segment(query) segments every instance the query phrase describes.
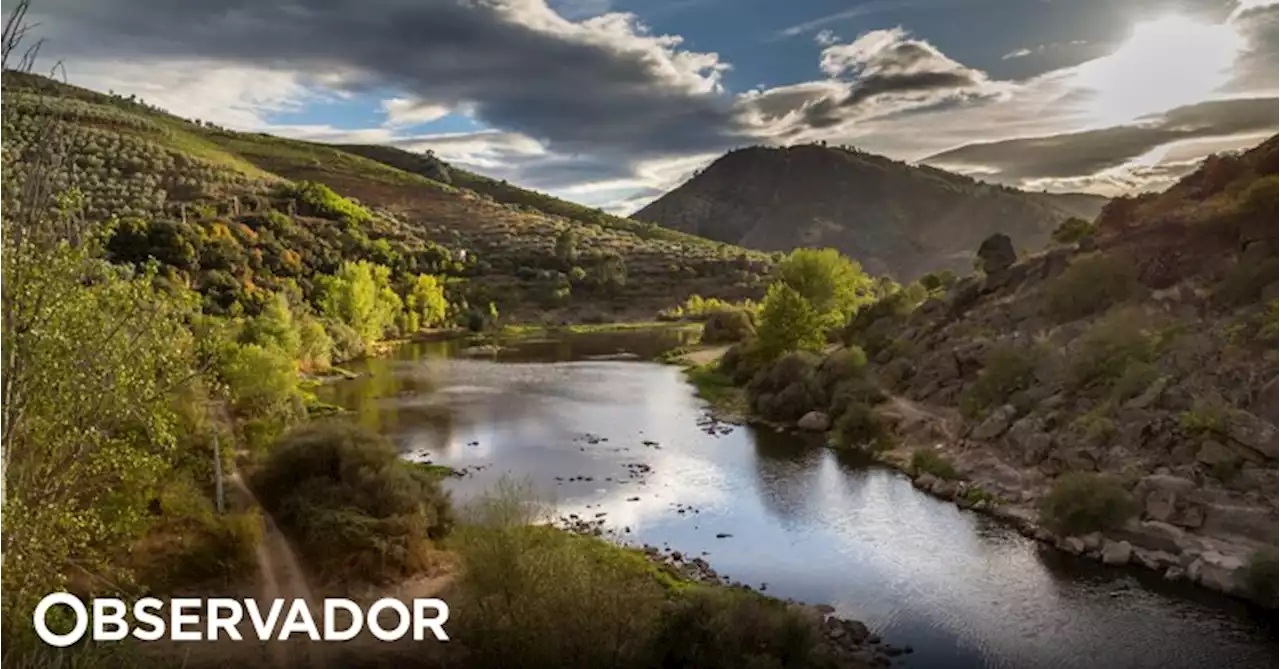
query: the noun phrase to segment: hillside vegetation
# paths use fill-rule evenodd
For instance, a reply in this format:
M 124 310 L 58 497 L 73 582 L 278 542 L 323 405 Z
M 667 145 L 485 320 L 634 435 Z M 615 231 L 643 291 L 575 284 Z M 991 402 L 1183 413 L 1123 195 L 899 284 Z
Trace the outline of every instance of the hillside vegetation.
M 982 182 L 927 166 L 914 166 L 848 148 L 805 145 L 786 148 L 753 147 L 728 153 L 687 182 L 634 214 L 634 218 L 722 241 L 767 251 L 788 251 L 797 247 L 833 247 L 857 260 L 873 274 L 887 274 L 901 280 L 912 280 L 929 271 L 944 269 L 966 273 L 972 269 L 972 250 L 988 235 L 999 232 L 1009 235 L 1019 248 L 1038 249 L 1046 243 L 1052 230 L 1068 217 L 1094 218 L 1106 198 L 1081 194 L 1056 195 L 1026 192 Z
M 43 132 L 61 151 L 53 191 L 82 198 L 84 219 L 99 224 L 114 220 L 118 231 L 109 246 L 118 261 L 140 262 L 153 258 L 192 282 L 213 312 L 260 312 L 272 292 L 296 288 L 312 300 L 316 275 L 335 273 L 342 261 L 368 261 L 391 269 L 390 283 L 402 293 L 415 274 L 441 275 L 457 317 L 495 303 L 497 313 L 525 319 L 550 310 L 552 320 L 606 320 L 652 314 L 672 301 L 696 294 L 735 300 L 759 296 L 771 259 L 766 255 L 628 220 L 451 168 L 427 170 L 434 160 L 386 147 L 339 147 L 229 130 L 176 117 L 132 99 L 103 94 L 22 73 L 4 73 L 6 152 L 18 180 L 26 167 L 25 149 Z M 51 129 L 42 121 L 57 119 Z
M 957 280 L 934 274 L 908 286 L 861 294 L 863 303 L 839 329 L 811 315 L 825 291 L 811 277 L 834 276 L 811 261 L 806 280 L 791 278 L 792 254 L 777 273 L 788 286 L 771 286 L 755 337 L 727 350 L 718 371 L 745 386 L 753 411 L 764 417 L 830 433 L 833 444 L 874 450 L 911 472 L 918 486 L 965 506 L 993 509 L 1043 540 L 1112 565 L 1135 564 L 1158 570 L 1169 580 L 1185 580 L 1275 606 L 1277 499 L 1277 137 L 1244 153 L 1213 156 L 1167 192 L 1115 199 L 1091 225 L 1074 222 L 1055 230 L 1049 249 L 1018 259 L 1007 236 L 994 235 L 977 246 L 982 273 Z M 790 336 L 771 341 L 764 335 L 774 329 Z M 833 350 L 824 344 L 833 337 L 842 343 Z

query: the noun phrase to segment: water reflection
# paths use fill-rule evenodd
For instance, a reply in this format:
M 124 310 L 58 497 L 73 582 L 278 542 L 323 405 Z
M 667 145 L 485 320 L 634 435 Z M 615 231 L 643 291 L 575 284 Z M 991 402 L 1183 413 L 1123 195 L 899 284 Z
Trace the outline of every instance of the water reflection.
M 920 494 L 901 476 L 788 435 L 745 428 L 712 437 L 696 427 L 702 408 L 677 369 L 654 364 L 581 359 L 645 345 L 642 335 L 627 333 L 519 345 L 491 360 L 451 359 L 457 343 L 405 348 L 392 359 L 369 362 L 370 376 L 324 389 L 326 400 L 356 409 L 357 419 L 395 438 L 408 454 L 455 466 L 486 465 L 486 469 L 451 484 L 461 500 L 490 486 L 505 472 L 531 477 L 537 486 L 554 492 L 564 512 L 605 513 L 613 527 L 631 529 L 630 537 L 695 555 L 705 552 L 718 571 L 782 596 L 831 604 L 917 651 L 907 659 L 913 667 L 1243 667 L 1276 665 L 1275 624 L 1254 622 L 1238 606 L 1205 594 L 1192 595 L 1162 582 L 1049 553 L 996 523 Z M 638 464 L 652 468 L 645 476 L 631 476 Z

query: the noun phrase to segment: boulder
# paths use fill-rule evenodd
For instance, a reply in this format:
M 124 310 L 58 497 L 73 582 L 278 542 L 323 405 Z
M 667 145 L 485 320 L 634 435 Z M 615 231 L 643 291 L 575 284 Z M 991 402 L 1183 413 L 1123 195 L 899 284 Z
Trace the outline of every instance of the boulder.
M 1185 531 L 1168 523 L 1157 521 L 1147 521 L 1145 522 L 1131 522 L 1124 527 L 1111 533 L 1118 540 L 1124 540 L 1136 547 L 1175 554 L 1181 553 L 1190 544 Z
M 1203 441 L 1196 453 L 1196 460 L 1205 465 L 1211 467 L 1227 464 L 1235 463 L 1240 459 L 1238 455 L 1227 446 L 1217 441 L 1211 439 Z
M 1144 409 L 1149 408 L 1154 405 L 1159 401 L 1168 385 L 1169 381 L 1169 377 L 1163 376 L 1157 379 L 1139 395 L 1127 401 L 1124 406 L 1127 409 Z
M 934 481 L 930 489 L 934 495 L 942 499 L 949 500 L 954 498 L 957 492 L 958 487 L 955 482 L 941 479 Z
M 1271 460 L 1277 459 L 1278 450 L 1277 431 L 1276 427 L 1269 422 L 1251 413 L 1240 411 L 1230 411 L 1225 421 L 1224 431 L 1231 440 L 1259 454 L 1265 458 Z
M 983 272 L 989 275 L 996 273 L 1013 265 L 1017 259 L 1017 254 L 1010 237 L 1000 233 L 996 233 L 985 239 L 981 244 L 977 252 L 977 256 L 983 263 Z
M 932 474 L 926 472 L 921 474 L 913 481 L 913 485 L 918 489 L 927 491 L 931 490 L 934 484 L 938 481 L 937 477 Z
M 1205 587 L 1227 593 L 1236 592 L 1241 580 L 1242 573 L 1245 568 L 1245 562 L 1237 557 L 1229 556 L 1213 551 L 1208 551 L 1203 554 L 1187 568 L 1187 577 L 1193 581 Z
M 1167 552 L 1154 550 L 1146 550 L 1135 548 L 1131 549 L 1131 561 L 1139 564 L 1149 569 L 1161 571 L 1170 567 L 1181 567 L 1180 559 L 1176 556 Z
M 807 413 L 798 421 L 797 425 L 800 429 L 809 431 L 822 432 L 830 429 L 831 423 L 830 417 L 826 413 L 814 410 Z
M 1081 539 L 1084 541 L 1085 551 L 1091 553 L 1098 551 L 1102 548 L 1103 543 L 1103 539 L 1100 533 L 1095 532 L 1081 536 Z
M 1280 404 L 1280 394 L 1277 387 L 1277 382 L 1280 377 L 1274 377 L 1256 395 L 1250 408 L 1251 412 L 1274 425 L 1276 424 L 1278 408 Z
M 971 436 L 974 440 L 987 441 L 997 438 L 1008 430 L 1016 414 L 1016 409 L 1010 405 L 1003 405 L 994 410 L 989 416 L 972 431 Z
M 1059 538 L 1055 544 L 1057 548 L 1066 552 L 1076 555 L 1083 554 L 1086 550 L 1086 546 L 1084 540 L 1080 537 L 1073 537 Z
M 1185 504 L 1185 497 L 1196 490 L 1196 484 L 1192 481 L 1184 478 L 1167 475 L 1153 475 L 1142 478 L 1134 488 L 1134 496 L 1143 503 L 1145 517 L 1152 520 L 1170 522 L 1178 512 L 1180 506 Z
M 1133 552 L 1133 547 L 1128 541 L 1118 541 L 1104 540 L 1102 547 L 1102 562 L 1107 565 L 1118 566 L 1128 564 Z

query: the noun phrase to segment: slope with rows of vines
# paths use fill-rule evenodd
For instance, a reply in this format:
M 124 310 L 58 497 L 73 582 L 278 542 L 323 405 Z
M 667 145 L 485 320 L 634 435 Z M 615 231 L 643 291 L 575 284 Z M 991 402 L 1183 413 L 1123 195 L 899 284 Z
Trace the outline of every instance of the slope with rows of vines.
M 56 161 L 55 189 L 61 197 L 74 193 L 76 215 L 114 225 L 108 248 L 117 260 L 139 262 L 153 258 L 189 279 L 202 293 L 211 312 L 256 312 L 271 292 L 293 287 L 309 295 L 315 275 L 333 272 L 344 260 L 371 260 L 390 267 L 397 276 L 427 272 L 449 276 L 452 298 L 477 304 L 492 301 L 504 312 L 526 317 L 551 310 L 557 319 L 644 317 L 693 293 L 733 300 L 759 296 L 772 259 L 767 255 L 621 218 L 452 168 L 452 179 L 435 179 L 416 162 L 419 156 L 387 147 L 342 147 L 237 131 L 179 118 L 132 98 L 100 93 L 32 75 L 4 73 L 5 176 L 10 186 L 21 185 L 25 166 Z M 46 159 L 27 154 L 32 146 L 45 147 Z

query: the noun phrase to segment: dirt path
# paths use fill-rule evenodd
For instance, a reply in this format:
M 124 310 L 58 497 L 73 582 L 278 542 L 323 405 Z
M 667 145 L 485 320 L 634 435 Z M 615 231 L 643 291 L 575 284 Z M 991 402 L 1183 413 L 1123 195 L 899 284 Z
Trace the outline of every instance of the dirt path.
M 259 572 L 259 584 L 256 596 L 261 606 L 268 606 L 275 598 L 283 599 L 287 608 L 295 598 L 306 600 L 313 617 L 323 610 L 323 601 L 313 595 L 293 550 L 269 514 L 262 510 L 264 536 L 256 549 Z M 294 635 L 287 642 L 271 641 L 265 645 L 273 665 L 279 667 L 326 667 L 323 643 L 312 642 L 304 636 Z M 241 508 L 262 508 L 237 471 L 227 478 L 232 494 L 234 506 Z M 286 608 L 281 613 L 281 622 L 287 612 Z

